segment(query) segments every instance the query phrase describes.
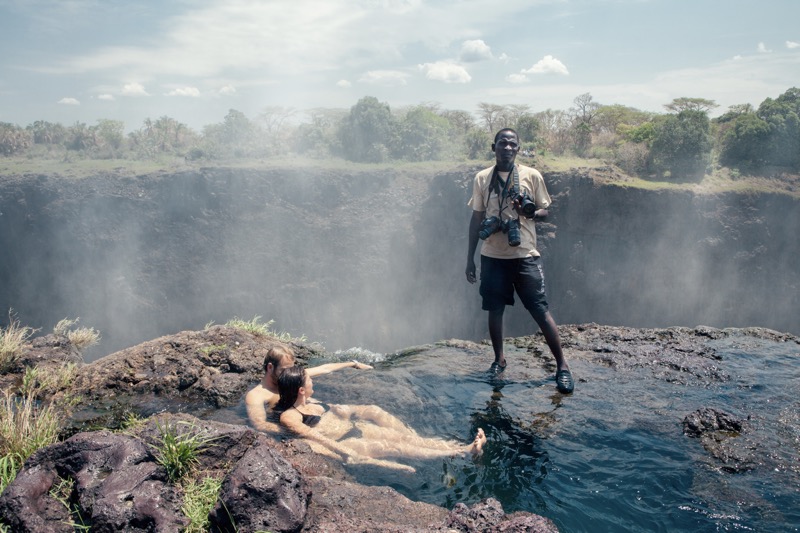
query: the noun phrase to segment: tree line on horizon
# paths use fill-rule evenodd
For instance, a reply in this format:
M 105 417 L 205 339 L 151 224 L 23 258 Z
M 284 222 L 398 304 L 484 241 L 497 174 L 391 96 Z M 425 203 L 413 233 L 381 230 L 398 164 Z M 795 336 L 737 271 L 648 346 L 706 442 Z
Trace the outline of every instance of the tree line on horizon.
M 373 162 L 484 159 L 491 156 L 489 149 L 493 134 L 502 127 L 513 127 L 519 134 L 525 153 L 601 159 L 614 163 L 631 175 L 676 181 L 698 179 L 716 166 L 728 167 L 736 173 L 756 174 L 776 170 L 794 173 L 800 171 L 800 88 L 791 88 L 776 98 L 766 98 L 756 109 L 749 104 L 734 105 L 714 120 L 708 114 L 718 106 L 712 99 L 681 97 L 665 105 L 665 113 L 647 112 L 619 104 L 603 105 L 587 93 L 575 97 L 571 109 L 533 112 L 528 104 L 503 105 L 481 102 L 475 112 L 445 109 L 436 103 L 426 103 L 392 110 L 388 104 L 366 95 L 348 110 L 319 108 L 307 111 L 308 121 L 297 123 L 298 110 L 271 106 L 252 119 L 232 108 L 221 122 L 204 126 L 200 133 L 171 117 L 147 118 L 141 127 L 125 135 L 125 124 L 120 120 L 100 119 L 94 126 L 79 122 L 70 126 L 39 120 L 25 127 L 0 122 L 0 155 L 47 159 L 156 159 L 165 155 L 183 157 L 189 160 L 222 160 L 234 158 L 267 158 L 284 154 L 288 149 L 310 158 L 340 157 L 355 162 Z

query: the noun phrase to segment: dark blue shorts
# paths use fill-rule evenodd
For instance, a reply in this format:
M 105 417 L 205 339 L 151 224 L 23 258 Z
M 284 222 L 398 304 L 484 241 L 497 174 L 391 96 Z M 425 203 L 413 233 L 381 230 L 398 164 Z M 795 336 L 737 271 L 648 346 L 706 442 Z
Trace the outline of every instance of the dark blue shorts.
M 498 310 L 507 305 L 513 305 L 515 290 L 526 309 L 534 316 L 543 316 L 548 310 L 548 304 L 546 299 L 544 278 L 540 257 L 529 257 L 517 259 L 499 259 L 481 256 L 480 293 L 483 299 L 482 309 L 489 311 Z

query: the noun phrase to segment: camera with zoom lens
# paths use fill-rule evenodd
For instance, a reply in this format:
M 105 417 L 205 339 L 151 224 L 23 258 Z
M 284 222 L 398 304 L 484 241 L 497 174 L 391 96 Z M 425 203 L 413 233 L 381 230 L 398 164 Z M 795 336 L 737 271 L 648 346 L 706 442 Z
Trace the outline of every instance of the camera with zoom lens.
M 521 242 L 520 233 L 520 224 L 518 219 L 511 219 L 505 222 L 501 221 L 496 215 L 483 220 L 478 233 L 480 239 L 485 240 L 490 236 L 500 231 L 507 234 L 509 245 L 513 247 L 519 246 Z
M 519 219 L 514 219 L 509 219 L 504 225 L 503 232 L 508 234 L 508 240 L 509 246 L 514 247 L 521 245 L 520 228 L 520 223 Z
M 524 217 L 531 218 L 535 217 L 536 207 L 535 202 L 530 197 L 527 192 L 518 193 L 516 189 L 513 186 L 509 191 L 509 198 L 516 199 L 519 203 L 519 210 Z
M 490 236 L 499 231 L 501 231 L 503 224 L 500 219 L 496 216 L 491 216 L 483 220 L 480 226 L 478 234 L 481 240 L 486 240 Z

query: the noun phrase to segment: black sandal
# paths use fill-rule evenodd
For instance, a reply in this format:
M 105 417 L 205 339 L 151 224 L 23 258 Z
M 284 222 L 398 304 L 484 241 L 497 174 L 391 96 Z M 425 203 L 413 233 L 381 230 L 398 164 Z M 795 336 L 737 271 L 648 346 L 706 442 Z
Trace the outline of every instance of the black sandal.
M 574 383 L 573 378 L 569 370 L 561 370 L 556 373 L 556 378 L 557 390 L 562 393 L 567 394 L 572 393 L 574 389 Z
M 507 364 L 502 366 L 497 362 L 495 360 L 490 367 L 489 372 L 491 374 L 496 375 L 500 374 L 505 371 Z

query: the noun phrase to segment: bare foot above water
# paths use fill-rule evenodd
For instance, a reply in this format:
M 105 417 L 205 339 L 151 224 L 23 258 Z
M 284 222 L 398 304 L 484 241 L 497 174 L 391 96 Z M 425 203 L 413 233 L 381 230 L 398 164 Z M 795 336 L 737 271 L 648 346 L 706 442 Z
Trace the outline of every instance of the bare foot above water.
M 476 456 L 481 454 L 483 447 L 487 442 L 487 438 L 483 429 L 479 427 L 476 436 L 473 442 L 469 447 L 469 451 Z

